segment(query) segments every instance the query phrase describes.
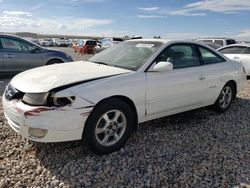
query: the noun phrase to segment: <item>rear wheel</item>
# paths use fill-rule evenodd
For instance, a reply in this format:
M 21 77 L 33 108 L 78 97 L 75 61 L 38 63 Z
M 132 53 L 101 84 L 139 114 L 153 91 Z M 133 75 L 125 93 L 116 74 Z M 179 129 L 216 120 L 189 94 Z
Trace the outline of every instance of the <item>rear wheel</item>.
M 219 96 L 214 104 L 214 109 L 218 112 L 223 112 L 227 110 L 230 106 L 236 94 L 235 88 L 233 84 L 231 83 L 227 83 L 223 88 Z
M 86 145 L 93 153 L 98 154 L 104 154 L 113 152 L 118 150 L 124 146 L 128 139 L 132 131 L 132 128 L 134 124 L 134 116 L 128 104 L 118 99 L 109 99 L 111 100 L 104 101 L 101 105 L 96 107 L 96 108 L 90 116 L 86 123 L 84 132 L 83 139 Z

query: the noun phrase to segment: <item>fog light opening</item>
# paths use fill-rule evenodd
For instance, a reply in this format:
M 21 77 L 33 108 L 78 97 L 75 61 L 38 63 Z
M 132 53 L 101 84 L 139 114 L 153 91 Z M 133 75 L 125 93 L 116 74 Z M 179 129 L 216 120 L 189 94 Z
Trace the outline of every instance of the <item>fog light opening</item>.
M 44 129 L 36 128 L 32 128 L 30 127 L 28 131 L 30 136 L 38 138 L 42 138 L 47 134 L 48 130 Z

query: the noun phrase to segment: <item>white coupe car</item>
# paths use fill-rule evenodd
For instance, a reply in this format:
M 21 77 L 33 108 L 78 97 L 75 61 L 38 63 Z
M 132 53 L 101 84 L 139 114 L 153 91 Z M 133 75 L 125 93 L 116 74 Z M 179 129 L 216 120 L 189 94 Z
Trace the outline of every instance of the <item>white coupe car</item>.
M 246 71 L 247 76 L 250 76 L 250 44 L 232 44 L 234 45 L 229 45 L 218 49 L 218 50 L 230 59 L 234 60 L 238 62 L 242 63 Z
M 237 93 L 241 89 L 246 78 L 243 66 L 228 59 L 213 49 L 194 42 L 186 41 L 169 41 L 158 39 L 139 40 L 127 41 L 114 46 L 90 58 L 88 62 L 78 62 L 46 66 L 26 71 L 14 77 L 6 88 L 3 98 L 3 107 L 5 116 L 10 126 L 21 135 L 31 140 L 41 142 L 56 142 L 82 139 L 88 148 L 96 154 L 104 154 L 118 150 L 125 145 L 131 133 L 136 130 L 139 123 L 165 116 L 182 112 L 206 106 L 213 105 L 217 111 L 222 112 L 228 109 Z

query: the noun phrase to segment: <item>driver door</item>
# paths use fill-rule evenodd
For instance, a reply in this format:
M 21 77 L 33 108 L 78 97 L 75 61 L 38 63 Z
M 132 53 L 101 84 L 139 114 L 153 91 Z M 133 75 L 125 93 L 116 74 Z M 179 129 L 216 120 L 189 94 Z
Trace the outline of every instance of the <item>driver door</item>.
M 42 53 L 40 52 L 31 51 L 31 50 L 33 46 L 25 41 L 18 39 L 7 37 L 2 37 L 0 38 L 2 46 L 3 64 L 4 70 L 7 72 L 18 72 L 43 65 L 42 60 Z
M 160 55 L 156 58 L 155 63 L 162 61 L 167 61 L 173 63 L 173 70 L 169 71 L 156 72 L 152 72 L 148 71 L 146 74 L 147 80 L 147 93 L 146 100 L 147 118 L 150 119 L 160 117 L 166 115 L 184 111 L 198 107 L 203 106 L 204 104 L 204 98 L 206 94 L 207 88 L 206 70 L 201 65 L 200 67 L 200 62 L 195 46 L 191 44 L 173 44 L 165 49 Z

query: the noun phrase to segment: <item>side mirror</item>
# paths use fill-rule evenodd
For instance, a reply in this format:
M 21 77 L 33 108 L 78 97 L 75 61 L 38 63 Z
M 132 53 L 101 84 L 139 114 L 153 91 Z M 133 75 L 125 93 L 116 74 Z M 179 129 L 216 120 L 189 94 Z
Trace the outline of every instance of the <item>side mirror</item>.
M 153 71 L 156 72 L 170 71 L 173 70 L 173 64 L 170 62 L 160 61 L 162 62 L 159 62 L 153 66 Z

